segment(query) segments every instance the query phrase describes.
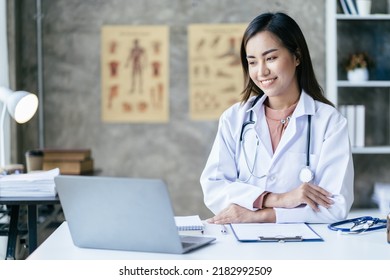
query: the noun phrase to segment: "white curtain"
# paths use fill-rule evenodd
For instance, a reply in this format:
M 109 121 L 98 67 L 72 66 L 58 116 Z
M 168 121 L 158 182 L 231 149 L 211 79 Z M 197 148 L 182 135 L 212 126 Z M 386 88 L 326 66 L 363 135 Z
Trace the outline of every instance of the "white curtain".
M 9 87 L 8 60 L 7 39 L 7 28 L 6 5 L 6 0 L 0 0 L 0 86 Z M 5 138 L 5 149 L 8 153 L 6 152 L 5 162 L 9 164 L 10 158 L 10 152 L 9 154 L 10 146 L 10 137 L 9 118 L 7 113 L 7 118 L 5 122 L 6 123 L 4 128 Z M 0 259 L 4 260 L 6 253 L 7 237 L 3 236 L 0 236 Z M 7 222 L 8 217 L 2 217 L 0 221 L 4 223 Z M 0 101 L 0 115 L 2 110 L 3 105 Z M 6 206 L 0 206 L 1 208 Z
M 8 58 L 7 35 L 7 0 L 0 0 L 0 86 L 9 87 L 9 75 Z M 5 163 L 8 164 L 10 163 L 10 122 L 8 113 L 7 112 L 4 126 L 4 130 L 5 138 L 4 136 L 5 144 Z M 3 105 L 0 101 L 0 113 L 2 109 Z

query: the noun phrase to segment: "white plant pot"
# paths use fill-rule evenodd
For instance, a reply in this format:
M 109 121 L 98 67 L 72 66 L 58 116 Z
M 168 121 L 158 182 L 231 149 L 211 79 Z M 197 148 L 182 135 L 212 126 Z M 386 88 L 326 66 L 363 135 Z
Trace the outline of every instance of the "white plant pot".
M 356 0 L 357 10 L 358 10 L 358 14 L 362 16 L 366 16 L 370 14 L 371 12 L 372 1 L 370 0 Z
M 349 81 L 354 82 L 358 82 L 367 81 L 369 77 L 368 69 L 366 68 L 357 68 L 353 70 L 349 70 L 347 73 L 347 77 Z

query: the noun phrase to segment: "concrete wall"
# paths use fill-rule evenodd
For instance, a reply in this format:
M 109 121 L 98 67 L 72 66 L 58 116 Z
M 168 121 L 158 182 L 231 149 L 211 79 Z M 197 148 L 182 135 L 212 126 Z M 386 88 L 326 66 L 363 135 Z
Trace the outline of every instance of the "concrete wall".
M 254 0 L 109 0 L 42 0 L 43 15 L 44 87 L 45 147 L 86 147 L 92 149 L 96 167 L 102 170 L 99 175 L 162 178 L 167 182 L 173 200 L 176 213 L 180 215 L 199 213 L 203 219 L 212 215 L 204 205 L 199 179 L 216 133 L 217 121 L 190 121 L 189 116 L 187 45 L 187 25 L 193 23 L 238 23 L 247 22 L 260 13 L 268 11 L 285 11 L 297 20 L 304 32 L 310 49 L 315 69 L 320 83 L 325 86 L 325 31 L 326 13 L 324 0 L 294 0 L 284 1 Z M 101 104 L 100 33 L 102 25 L 168 25 L 170 29 L 170 122 L 166 124 L 108 124 L 101 121 Z M 18 52 L 17 83 L 20 88 L 36 91 L 37 86 L 35 34 L 35 1 L 31 0 L 18 1 L 15 16 L 20 24 L 17 34 L 19 50 Z M 37 117 L 33 121 L 20 127 L 18 160 L 22 161 L 24 151 L 38 147 L 37 132 Z

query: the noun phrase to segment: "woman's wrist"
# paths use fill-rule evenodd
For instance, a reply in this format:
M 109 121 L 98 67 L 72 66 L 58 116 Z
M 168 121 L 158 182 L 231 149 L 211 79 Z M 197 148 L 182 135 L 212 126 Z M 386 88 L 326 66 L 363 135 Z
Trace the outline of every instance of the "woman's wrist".
M 280 207 L 280 194 L 274 193 L 268 193 L 263 199 L 263 207 L 266 208 Z
M 266 223 L 275 223 L 276 221 L 276 214 L 274 209 L 272 208 L 267 208 L 265 209 L 259 210 L 257 211 L 260 217 L 258 218 L 261 219 L 257 222 Z

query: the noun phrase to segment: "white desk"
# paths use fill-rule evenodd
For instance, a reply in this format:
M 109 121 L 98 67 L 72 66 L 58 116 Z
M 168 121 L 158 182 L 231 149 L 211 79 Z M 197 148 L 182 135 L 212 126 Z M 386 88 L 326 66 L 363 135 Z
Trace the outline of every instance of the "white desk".
M 345 235 L 329 230 L 325 224 L 315 224 L 310 226 L 324 239 L 324 242 L 297 242 L 275 243 L 241 243 L 237 241 L 231 231 L 230 227 L 228 227 L 228 234 L 224 235 L 220 232 L 221 226 L 206 224 L 205 235 L 215 236 L 217 239 L 214 243 L 208 246 L 184 255 L 106 250 L 84 249 L 77 247 L 73 245 L 66 221 L 59 228 L 28 257 L 29 260 L 70 259 L 81 260 L 85 259 L 92 260 L 102 259 L 107 260 L 123 260 L 128 259 L 141 260 L 150 259 L 171 260 L 175 259 L 190 260 L 255 260 L 259 259 L 272 260 L 357 260 L 361 259 L 368 260 L 390 260 L 390 244 L 387 243 L 386 233 L 385 229 L 371 232 L 367 232 L 359 235 Z M 369 215 L 383 218 L 377 212 L 367 211 L 351 212 L 351 217 Z

